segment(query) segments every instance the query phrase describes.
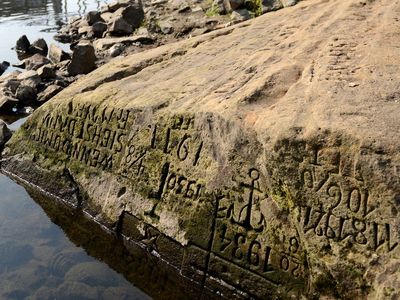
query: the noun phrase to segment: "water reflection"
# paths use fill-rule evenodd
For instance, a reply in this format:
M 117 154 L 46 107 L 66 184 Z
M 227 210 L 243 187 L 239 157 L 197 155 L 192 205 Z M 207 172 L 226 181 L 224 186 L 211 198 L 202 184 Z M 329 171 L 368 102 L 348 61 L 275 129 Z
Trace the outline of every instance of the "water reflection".
M 32 199 L 45 211 L 46 217 L 33 201 L 27 201 L 21 198 L 27 198 L 21 187 L 18 187 L 18 194 L 0 201 L 0 213 L 4 207 L 8 207 L 7 213 L 0 214 L 1 220 L 0 226 L 6 226 L 12 230 L 0 230 L 0 237 L 4 240 L 8 240 L 10 246 L 0 243 L 0 291 L 3 278 L 1 267 L 6 270 L 3 274 L 11 281 L 19 278 L 25 281 L 23 285 L 24 289 L 14 283 L 12 291 L 13 295 L 36 295 L 28 299 L 149 299 L 145 292 L 155 299 L 220 299 L 209 291 L 203 289 L 192 282 L 181 277 L 173 268 L 134 244 L 120 239 L 113 235 L 107 234 L 95 223 L 87 218 L 80 212 L 72 209 L 57 201 L 26 186 L 27 191 Z M 88 256 L 78 246 L 83 247 L 87 254 L 104 262 L 142 290 L 138 290 L 134 286 L 126 284 L 122 277 L 101 263 Z M 4 183 L 10 187 L 17 186 L 4 176 L 0 176 L 0 189 Z M 65 234 L 56 226 L 49 221 L 49 219 L 61 227 Z M 64 234 L 69 238 L 70 242 L 65 238 Z M 18 204 L 10 205 L 11 201 Z M 21 200 L 23 204 L 21 209 Z
M 66 22 L 69 16 L 74 15 L 82 16 L 91 10 L 98 10 L 103 4 L 110 2 L 106 0 L 78 0 L 74 1 L 62 0 L 16 0 L 12 1 L 0 1 L 0 22 L 9 21 L 10 17 L 12 19 L 27 20 L 32 17 L 45 16 L 49 16 L 48 22 L 55 24 L 62 22 Z
M 105 264 L 88 255 L 84 250 L 76 245 L 96 239 L 96 235 L 86 235 L 86 241 L 82 239 L 74 243 L 68 240 L 61 229 L 54 224 L 50 220 L 40 208 L 28 195 L 25 190 L 3 175 L 0 176 L 0 299 L 151 299 L 147 295 L 132 285 L 122 276 L 111 269 Z M 73 224 L 76 220 L 71 212 L 65 211 L 64 215 L 54 213 L 58 208 L 53 206 L 51 218 L 54 222 L 65 223 L 64 219 Z

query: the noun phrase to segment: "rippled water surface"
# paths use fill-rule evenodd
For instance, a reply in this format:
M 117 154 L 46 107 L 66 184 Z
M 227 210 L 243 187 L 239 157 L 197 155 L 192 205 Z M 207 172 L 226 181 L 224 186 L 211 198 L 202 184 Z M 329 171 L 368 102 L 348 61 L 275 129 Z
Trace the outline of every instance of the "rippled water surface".
M 53 42 L 52 38 L 61 24 L 66 23 L 69 17 L 83 15 L 89 11 L 96 10 L 105 4 L 111 2 L 110 0 L 0 0 L 0 62 L 4 60 L 14 63 L 18 62 L 15 52 L 11 48 L 15 46 L 15 42 L 21 35 L 26 34 L 28 38 L 31 42 L 38 38 L 45 38 L 48 43 Z
M 106 264 L 87 254 L 94 251 L 78 247 L 79 244 L 88 244 L 88 237 L 83 235 L 78 238 L 70 240 L 73 235 L 70 230 L 68 237 L 62 229 L 53 223 L 59 221 L 61 217 L 56 214 L 50 219 L 49 213 L 44 211 L 32 198 L 25 189 L 7 177 L 0 174 L 0 299 L 150 299 L 147 295 Z M 16 64 L 17 60 L 15 53 L 11 48 L 15 45 L 16 39 L 23 34 L 27 35 L 31 42 L 42 36 L 50 43 L 57 28 L 71 16 L 84 14 L 89 11 L 97 9 L 109 1 L 81 0 L 12 0 L 8 1 L 0 0 L 0 61 L 6 60 Z M 10 128 L 15 130 L 23 123 L 25 119 L 18 120 L 5 116 L 0 117 L 10 124 Z M 76 229 L 71 231 L 80 231 Z

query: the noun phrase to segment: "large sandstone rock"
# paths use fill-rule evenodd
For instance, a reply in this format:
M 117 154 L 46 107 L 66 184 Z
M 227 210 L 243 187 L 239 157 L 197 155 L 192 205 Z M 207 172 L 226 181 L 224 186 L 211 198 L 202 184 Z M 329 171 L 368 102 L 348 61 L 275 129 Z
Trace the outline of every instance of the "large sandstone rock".
M 98 69 L 64 90 L 35 112 L 7 145 L 2 167 L 83 209 L 99 221 L 122 236 L 137 240 L 144 248 L 168 261 L 182 274 L 227 298 L 300 299 L 382 299 L 399 297 L 400 275 L 398 271 L 400 249 L 399 228 L 400 190 L 400 98 L 398 78 L 400 67 L 399 28 L 396 24 L 400 4 L 394 1 L 335 0 L 331 1 L 308 0 L 292 7 L 222 30 L 117 60 Z

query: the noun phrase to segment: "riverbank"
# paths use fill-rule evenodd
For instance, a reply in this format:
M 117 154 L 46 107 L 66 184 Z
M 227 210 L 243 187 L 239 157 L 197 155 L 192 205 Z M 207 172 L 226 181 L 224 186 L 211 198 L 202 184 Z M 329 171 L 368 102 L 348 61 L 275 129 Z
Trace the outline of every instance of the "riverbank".
M 294 5 L 298 1 L 271 1 L 259 2 L 230 0 L 213 2 L 207 1 L 181 0 L 167 1 L 161 0 L 141 2 L 123 0 L 104 5 L 100 10 L 89 12 L 83 16 L 70 19 L 69 23 L 61 27 L 54 39 L 64 43 L 69 43 L 71 52 L 67 51 L 52 43 L 48 45 L 45 40 L 40 38 L 31 43 L 25 35 L 21 36 L 16 43 L 15 49 L 22 62 L 13 66 L 19 69 L 0 77 L 0 113 L 7 114 L 29 114 L 44 103 L 48 101 L 62 90 L 81 77 L 113 59 L 144 51 L 164 45 L 200 35 L 219 29 L 231 26 L 267 12 Z M 2 70 L 6 70 L 8 62 L 4 62 Z

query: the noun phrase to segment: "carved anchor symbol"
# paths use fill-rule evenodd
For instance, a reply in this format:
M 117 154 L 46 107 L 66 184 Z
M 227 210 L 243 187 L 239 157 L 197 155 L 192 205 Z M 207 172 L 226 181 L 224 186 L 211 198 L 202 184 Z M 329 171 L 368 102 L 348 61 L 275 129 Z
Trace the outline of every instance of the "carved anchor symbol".
M 256 232 L 260 232 L 264 230 L 264 226 L 266 222 L 264 217 L 261 213 L 260 220 L 256 223 L 257 226 L 253 226 L 251 218 L 252 215 L 253 203 L 259 202 L 260 199 L 254 195 L 254 191 L 261 192 L 258 181 L 260 176 L 259 171 L 255 169 L 250 169 L 248 174 L 251 179 L 251 183 L 250 185 L 242 183 L 241 185 L 250 190 L 248 199 L 248 203 L 240 209 L 238 220 L 235 220 L 233 213 L 233 204 L 230 208 L 231 212 L 228 212 L 228 215 L 231 215 L 231 222 L 241 226 L 248 230 L 254 229 Z M 241 217 L 244 213 L 244 219 Z M 239 221 L 242 219 L 244 221 Z

